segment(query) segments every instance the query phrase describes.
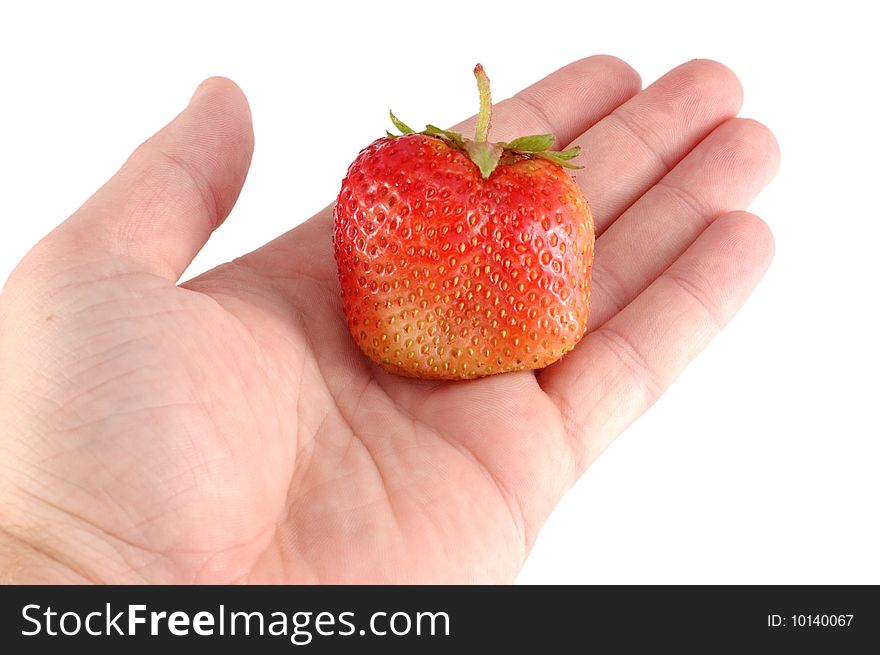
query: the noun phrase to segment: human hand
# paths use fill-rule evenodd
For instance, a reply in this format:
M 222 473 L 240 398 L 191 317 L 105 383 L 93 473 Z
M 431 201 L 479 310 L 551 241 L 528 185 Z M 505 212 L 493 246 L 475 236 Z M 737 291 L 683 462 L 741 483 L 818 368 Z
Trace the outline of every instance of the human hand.
M 353 343 L 343 319 L 330 235 L 330 208 L 261 248 L 177 286 L 180 275 L 233 206 L 247 173 L 253 145 L 249 108 L 237 86 L 220 78 L 207 80 L 178 118 L 136 150 L 117 175 L 29 253 L 12 274 L 0 298 L 0 569 L 10 581 L 195 582 L 496 582 L 513 580 L 554 504 L 615 437 L 648 408 L 744 302 L 772 259 L 772 237 L 762 221 L 741 211 L 774 174 L 779 156 L 773 136 L 757 122 L 733 118 L 742 102 L 739 83 L 727 69 L 710 61 L 692 61 L 672 71 L 641 93 L 637 73 L 611 57 L 594 57 L 573 63 L 495 107 L 494 138 L 552 131 L 559 146 L 581 145 L 586 168 L 574 175 L 590 201 L 597 230 L 589 333 L 572 353 L 544 371 L 513 373 L 464 382 L 429 382 L 389 376 L 370 364 Z

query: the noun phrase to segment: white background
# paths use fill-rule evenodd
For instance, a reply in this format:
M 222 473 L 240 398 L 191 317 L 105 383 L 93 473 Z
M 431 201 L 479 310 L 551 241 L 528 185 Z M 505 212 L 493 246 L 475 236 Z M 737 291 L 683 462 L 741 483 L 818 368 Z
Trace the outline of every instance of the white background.
M 257 143 L 251 173 L 237 207 L 189 270 L 193 274 L 257 246 L 297 224 L 332 200 L 349 160 L 385 129 L 388 106 L 411 124 L 453 124 L 476 108 L 470 68 L 480 60 L 491 74 L 495 98 L 505 97 L 573 59 L 596 53 L 618 54 L 640 71 L 646 84 L 679 63 L 699 56 L 718 59 L 737 71 L 745 88 L 744 115 L 764 121 L 779 137 L 783 155 L 779 177 L 751 207 L 775 229 L 777 260 L 750 303 L 665 397 L 596 463 L 551 517 L 519 579 L 522 583 L 837 583 L 880 582 L 877 467 L 880 460 L 877 262 L 880 176 L 876 63 L 880 60 L 875 24 L 865 13 L 872 3 L 704 2 L 433 2 L 297 3 L 153 2 L 145 3 L 8 3 L 0 12 L 0 282 L 35 241 L 71 212 L 112 173 L 136 145 L 178 112 L 202 78 L 218 73 L 236 79 L 251 100 Z

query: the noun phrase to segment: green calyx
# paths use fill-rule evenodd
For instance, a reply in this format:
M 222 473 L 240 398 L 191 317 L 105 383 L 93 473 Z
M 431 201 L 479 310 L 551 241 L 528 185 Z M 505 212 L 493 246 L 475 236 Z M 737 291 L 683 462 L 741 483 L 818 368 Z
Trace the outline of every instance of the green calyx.
M 563 151 L 550 150 L 556 138 L 551 134 L 532 135 L 517 138 L 509 142 L 491 143 L 488 139 L 492 110 L 489 80 L 482 66 L 478 63 L 474 70 L 479 92 L 480 106 L 474 139 L 467 139 L 459 133 L 441 129 L 429 124 L 422 132 L 417 132 L 401 121 L 391 112 L 389 112 L 392 123 L 401 134 L 385 133 L 390 137 L 395 138 L 399 136 L 416 133 L 440 138 L 448 144 L 466 153 L 479 169 L 483 178 L 487 180 L 503 158 L 542 158 L 569 169 L 579 169 L 584 167 L 570 163 L 580 152 L 580 147 L 576 146 Z

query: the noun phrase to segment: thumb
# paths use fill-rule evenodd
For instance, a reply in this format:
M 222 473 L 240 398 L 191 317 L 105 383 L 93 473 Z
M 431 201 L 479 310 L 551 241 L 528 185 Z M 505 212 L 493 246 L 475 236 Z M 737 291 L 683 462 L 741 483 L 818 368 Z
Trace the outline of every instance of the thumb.
M 250 164 L 253 148 L 253 135 L 250 110 L 246 98 L 237 85 L 225 78 L 215 77 L 206 80 L 198 87 L 189 104 L 173 121 L 136 149 L 117 174 L 47 238 L 55 246 L 93 258 L 114 257 L 128 260 L 127 265 L 176 281 L 217 227 L 223 222 L 238 198 Z

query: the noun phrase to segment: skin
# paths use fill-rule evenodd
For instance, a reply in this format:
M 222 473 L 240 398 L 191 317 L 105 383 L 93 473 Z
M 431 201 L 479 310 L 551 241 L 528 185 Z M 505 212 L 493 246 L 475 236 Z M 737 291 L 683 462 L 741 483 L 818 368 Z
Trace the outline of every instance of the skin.
M 547 516 L 567 489 L 623 430 L 648 408 L 742 305 L 772 260 L 773 240 L 765 223 L 742 210 L 774 175 L 779 155 L 773 135 L 757 122 L 735 118 L 741 102 L 741 87 L 731 71 L 712 61 L 693 61 L 675 69 L 641 92 L 638 74 L 618 59 L 602 56 L 574 62 L 496 106 L 493 139 L 553 131 L 560 146 L 581 145 L 586 169 L 575 174 L 592 206 L 598 234 L 589 333 L 574 351 L 544 371 L 509 374 L 466 382 L 428 382 L 389 376 L 367 362 L 352 341 L 342 318 L 328 209 L 263 247 L 180 285 L 178 277 L 233 206 L 246 175 L 253 146 L 250 111 L 240 89 L 221 77 L 205 81 L 180 116 L 136 150 L 117 175 L 29 253 L 8 280 L 0 300 L 0 570 L 6 582 L 504 582 L 514 579 Z M 473 119 L 458 128 L 472 132 Z

